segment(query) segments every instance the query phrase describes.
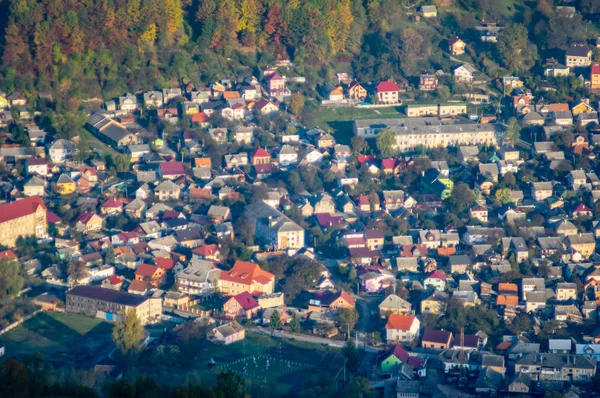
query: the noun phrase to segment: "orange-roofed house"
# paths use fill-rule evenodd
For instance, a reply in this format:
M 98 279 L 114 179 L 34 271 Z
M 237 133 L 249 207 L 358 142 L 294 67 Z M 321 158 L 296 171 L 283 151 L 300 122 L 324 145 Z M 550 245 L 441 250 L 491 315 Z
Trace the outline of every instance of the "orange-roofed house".
M 194 159 L 194 163 L 195 167 L 212 167 L 211 159 L 210 157 L 207 157 L 203 158 L 196 158 Z
M 328 303 L 328 307 L 332 310 L 338 310 L 343 308 L 346 309 L 351 309 L 355 308 L 355 300 L 350 294 L 343 290 L 341 290 L 334 295 Z
M 147 282 L 156 287 L 157 287 L 162 277 L 165 273 L 165 270 L 157 266 L 149 264 L 144 263 L 139 266 L 135 272 L 135 280 Z
M 228 295 L 236 295 L 243 292 L 251 293 L 256 295 L 273 293 L 274 289 L 275 275 L 261 269 L 258 264 L 242 261 L 237 261 L 229 271 L 221 271 L 219 284 L 221 292 Z
M 518 296 L 512 296 L 499 294 L 496 299 L 496 305 L 499 306 L 511 306 L 516 307 L 518 304 Z
M 518 287 L 516 284 L 510 283 L 499 283 L 498 288 L 498 293 L 505 294 L 513 294 L 517 295 L 518 293 Z
M 47 237 L 47 209 L 44 204 L 43 199 L 39 196 L 31 196 L 31 197 L 0 205 L 0 244 L 9 247 L 15 247 L 18 236 L 35 236 L 38 238 L 43 238 Z
M 205 113 L 203 112 L 199 112 L 192 115 L 191 120 L 193 124 L 197 124 L 202 127 L 206 127 L 210 125 L 210 117 Z
M 385 327 L 386 331 L 386 337 L 387 343 L 409 343 L 413 341 L 418 337 L 420 328 L 420 322 L 416 317 L 411 315 L 391 314 Z
M 251 319 L 255 317 L 259 311 L 260 307 L 258 303 L 254 297 L 247 292 L 243 292 L 239 294 L 232 297 L 223 304 L 223 311 L 226 317 L 235 318 L 242 317 L 247 319 Z
M 466 44 L 465 42 L 461 40 L 458 36 L 455 36 L 455 37 L 449 40 L 448 44 L 449 50 L 452 54 L 453 55 L 460 55 L 464 53 L 465 52 Z
M 0 252 L 0 261 L 5 260 L 14 261 L 18 260 L 18 258 L 16 254 L 10 249 L 8 249 Z

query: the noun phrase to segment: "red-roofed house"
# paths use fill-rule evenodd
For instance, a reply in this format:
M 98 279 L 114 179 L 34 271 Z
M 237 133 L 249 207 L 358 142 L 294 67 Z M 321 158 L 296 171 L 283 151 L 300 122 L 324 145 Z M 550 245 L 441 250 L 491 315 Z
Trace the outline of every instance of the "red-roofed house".
M 136 269 L 135 274 L 135 279 L 139 281 L 143 281 L 147 282 L 156 287 L 159 285 L 160 279 L 165 273 L 164 269 L 154 265 L 143 263 Z
M 439 290 L 443 291 L 445 289 L 446 279 L 446 275 L 440 270 L 435 270 L 435 271 L 428 275 L 424 280 L 424 285 L 425 287 L 430 286 L 432 286 Z
M 75 226 L 77 231 L 85 233 L 96 232 L 100 231 L 102 229 L 104 220 L 99 216 L 94 213 L 88 212 L 82 212 L 76 220 Z
M 255 299 L 251 294 L 247 292 L 243 292 L 239 294 L 234 296 L 233 296 L 223 304 L 223 311 L 226 316 L 232 318 L 243 317 L 247 319 L 251 319 L 256 316 L 260 308 L 258 303 Z
M 198 112 L 198 113 L 193 114 L 191 118 L 192 123 L 194 123 L 200 125 L 201 127 L 205 127 L 209 126 L 210 122 L 210 118 L 206 113 L 202 112 Z
M 399 89 L 398 85 L 394 82 L 390 81 L 382 81 L 377 84 L 376 89 L 377 98 L 379 103 L 384 104 L 399 104 Z
M 111 197 L 100 206 L 100 212 L 104 215 L 114 215 L 121 214 L 123 210 L 123 204 L 122 202 L 118 200 L 113 196 L 114 197 Z
M 165 270 L 166 271 L 173 269 L 176 264 L 176 260 L 169 258 L 160 257 L 156 257 L 155 260 L 155 264 L 160 268 Z
M 387 343 L 409 343 L 415 340 L 419 336 L 420 322 L 415 316 L 398 314 L 391 314 L 385 327 L 386 331 L 386 339 Z
M 203 245 L 196 248 L 192 250 L 192 258 L 211 260 L 216 261 L 220 261 L 221 257 L 221 252 L 219 247 L 215 244 L 211 244 L 207 245 Z
M 590 79 L 591 85 L 591 89 L 600 89 L 600 63 L 593 63 L 591 67 L 591 74 Z
M 19 236 L 35 236 L 39 238 L 45 238 L 47 235 L 46 207 L 41 196 L 31 196 L 31 197 L 0 205 L 0 244 L 10 247 L 14 247 Z
M 10 249 L 3 251 L 0 252 L 0 260 L 18 260 L 18 258 L 16 254 Z
M 103 280 L 101 285 L 104 289 L 105 288 L 116 290 L 121 290 L 122 284 L 123 286 L 123 281 L 119 276 L 113 275 L 107 278 L 108 279 Z
M 172 180 L 180 177 L 185 175 L 183 163 L 181 162 L 171 161 L 173 162 L 164 162 L 160 163 L 159 173 L 161 177 Z
M 233 267 L 228 271 L 221 271 L 220 278 L 220 291 L 228 295 L 235 295 L 245 291 L 254 294 L 271 294 L 274 290 L 275 275 L 261 269 L 258 264 L 242 261 L 236 261 Z
M 393 345 L 390 349 L 386 350 L 379 354 L 377 362 L 380 364 L 382 372 L 391 372 L 393 368 L 404 363 L 407 363 L 410 357 L 408 352 L 399 345 Z
M 256 149 L 252 155 L 252 165 L 266 164 L 270 164 L 271 162 L 271 156 L 267 151 L 260 147 L 256 148 Z
M 422 244 L 410 244 L 408 245 L 403 245 L 400 253 L 400 257 L 428 257 L 428 249 L 426 245 Z
M 576 218 L 585 218 L 592 217 L 593 214 L 590 208 L 583 203 L 580 203 L 573 211 L 573 217 Z

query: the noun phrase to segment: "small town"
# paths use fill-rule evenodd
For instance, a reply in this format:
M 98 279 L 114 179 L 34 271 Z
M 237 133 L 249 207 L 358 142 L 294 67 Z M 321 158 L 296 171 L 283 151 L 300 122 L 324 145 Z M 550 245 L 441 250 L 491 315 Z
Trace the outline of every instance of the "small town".
M 27 82 L 22 67 L 0 69 L 0 396 L 43 397 L 333 397 L 380 398 L 459 397 L 600 397 L 600 138 L 600 4 L 593 1 L 503 1 L 497 10 L 486 1 L 434 1 L 403 1 L 398 43 L 400 67 L 385 68 L 380 64 L 325 69 L 315 77 L 305 53 L 280 51 L 261 57 L 254 68 L 236 69 L 233 59 L 219 55 L 222 70 L 190 78 L 190 67 L 172 61 L 177 77 L 152 79 L 152 90 L 111 87 L 109 66 L 96 78 L 104 89 L 87 93 L 70 78 L 44 90 Z M 143 57 L 161 50 L 160 25 L 142 33 L 138 50 Z M 4 62 L 24 54 L 16 50 L 11 22 L 5 26 Z M 264 30 L 283 48 L 270 21 L 293 5 L 269 6 Z M 383 1 L 367 2 L 369 25 L 391 29 L 373 3 L 391 5 Z M 473 9 L 480 17 L 447 29 L 449 16 Z M 48 52 L 56 65 L 70 63 L 63 41 Z M 209 47 L 227 53 L 226 37 L 216 26 Z M 211 1 L 202 2 L 195 20 L 203 24 L 200 44 L 210 17 L 202 16 Z M 376 55 L 375 41 L 363 27 L 363 45 Z M 248 28 L 239 28 L 239 39 L 246 47 L 250 37 Z M 342 25 L 347 1 L 341 1 L 337 13 Z M 533 41 L 548 31 L 548 42 Z M 199 64 L 214 62 L 200 53 Z M 339 32 L 328 38 L 333 49 Z

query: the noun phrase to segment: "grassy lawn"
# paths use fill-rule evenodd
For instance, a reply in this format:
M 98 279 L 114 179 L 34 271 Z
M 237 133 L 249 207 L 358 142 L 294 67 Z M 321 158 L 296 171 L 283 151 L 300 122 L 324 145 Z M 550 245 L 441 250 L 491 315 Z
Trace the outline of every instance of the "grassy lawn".
M 0 344 L 5 345 L 7 357 L 21 357 L 31 355 L 40 352 L 47 358 L 63 364 L 68 363 L 79 362 L 94 355 L 108 346 L 111 339 L 112 325 L 97 319 L 78 315 L 63 313 L 54 313 L 42 312 L 15 328 L 0 336 Z
M 352 136 L 352 124 L 354 120 L 361 119 L 366 119 L 397 118 L 406 116 L 400 110 L 399 106 L 393 106 L 381 108 L 369 108 L 341 107 L 337 108 L 333 107 L 319 107 L 314 111 L 313 118 L 314 127 L 319 127 L 333 132 L 338 142 L 348 144 Z
M 301 387 L 305 381 L 320 373 L 326 372 L 333 373 L 332 377 L 337 373 L 343 364 L 343 357 L 339 351 L 320 345 L 273 338 L 259 334 L 247 332 L 245 340 L 226 346 L 215 345 L 209 342 L 199 343 L 197 347 L 188 347 L 188 351 L 193 352 L 193 360 L 194 366 L 185 377 L 189 379 L 198 380 L 209 384 L 213 383 L 217 374 L 226 371 L 232 371 L 256 383 L 271 382 L 279 394 L 286 394 L 291 390 Z M 211 357 L 216 361 L 216 365 L 210 369 L 207 364 Z

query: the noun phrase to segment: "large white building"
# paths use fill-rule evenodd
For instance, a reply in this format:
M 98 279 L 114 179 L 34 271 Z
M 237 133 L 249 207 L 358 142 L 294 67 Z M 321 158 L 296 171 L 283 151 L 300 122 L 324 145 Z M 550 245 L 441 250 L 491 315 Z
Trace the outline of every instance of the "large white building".
M 481 124 L 473 123 L 465 119 L 452 119 L 446 120 L 435 117 L 419 117 L 415 118 L 387 119 L 377 119 L 355 120 L 354 125 L 354 135 L 366 138 L 376 138 L 381 131 L 387 129 L 396 133 L 396 149 L 400 152 L 412 151 L 419 146 L 427 148 L 443 147 L 461 145 L 476 145 L 480 144 L 493 145 L 497 143 L 495 128 L 490 124 Z

